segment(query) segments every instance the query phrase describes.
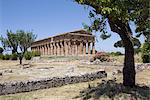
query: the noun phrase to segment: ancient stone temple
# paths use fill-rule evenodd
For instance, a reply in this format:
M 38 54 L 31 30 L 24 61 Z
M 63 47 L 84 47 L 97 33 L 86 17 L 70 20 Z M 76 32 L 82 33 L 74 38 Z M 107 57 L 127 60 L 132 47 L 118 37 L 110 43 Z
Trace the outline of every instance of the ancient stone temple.
M 55 36 L 40 40 L 33 42 L 31 48 L 32 51 L 37 51 L 41 53 L 41 55 L 57 55 L 61 56 L 76 55 L 88 55 L 95 54 L 95 36 L 91 35 L 93 34 L 84 30 L 79 30 L 77 31 L 69 32 L 61 34 Z

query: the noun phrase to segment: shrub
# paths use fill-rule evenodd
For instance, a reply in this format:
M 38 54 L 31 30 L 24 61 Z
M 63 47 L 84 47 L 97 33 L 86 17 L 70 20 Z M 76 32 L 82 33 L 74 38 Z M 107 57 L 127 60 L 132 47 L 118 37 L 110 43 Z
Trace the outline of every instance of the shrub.
M 0 49 L 0 54 L 2 54 L 4 50 L 1 46 Z
M 33 51 L 32 53 L 33 57 L 36 57 L 41 55 L 40 52 L 36 51 Z
M 0 59 L 3 60 L 4 59 L 4 55 L 2 54 L 0 54 Z
M 108 61 L 109 59 L 109 55 L 107 53 L 103 52 L 97 52 L 94 57 L 94 60 L 98 59 L 103 62 L 104 61 Z
M 141 49 L 142 53 L 142 55 L 141 55 L 143 63 L 150 63 L 150 42 L 145 42 L 142 47 Z
M 10 60 L 11 56 L 12 55 L 6 54 L 5 54 L 3 58 L 3 60 Z
M 118 52 L 113 52 L 109 53 L 109 55 L 114 56 L 118 56 L 123 55 L 121 52 L 117 51 Z
M 145 63 L 150 63 L 150 56 L 148 55 L 142 55 L 142 62 Z
M 28 50 L 24 55 L 25 59 L 27 60 L 31 60 L 32 56 L 33 58 L 32 52 L 28 52 Z
M 17 54 L 15 53 L 14 52 L 11 56 L 11 60 L 17 60 Z

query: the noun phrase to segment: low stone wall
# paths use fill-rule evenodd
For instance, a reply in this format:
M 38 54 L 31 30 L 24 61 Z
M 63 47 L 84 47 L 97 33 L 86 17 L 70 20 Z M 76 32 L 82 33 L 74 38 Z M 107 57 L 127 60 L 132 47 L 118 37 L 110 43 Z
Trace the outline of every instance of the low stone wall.
M 64 85 L 76 83 L 83 82 L 91 81 L 97 79 L 104 78 L 102 77 L 107 77 L 107 75 L 105 71 L 97 71 L 99 72 L 95 72 L 93 73 L 87 74 L 76 76 L 69 76 L 63 77 L 59 78 L 61 77 L 56 77 L 43 79 L 35 80 L 21 81 L 6 83 L 1 83 L 0 86 L 0 95 L 13 94 L 15 93 L 26 92 L 42 89 L 50 88 L 55 87 L 59 87 Z

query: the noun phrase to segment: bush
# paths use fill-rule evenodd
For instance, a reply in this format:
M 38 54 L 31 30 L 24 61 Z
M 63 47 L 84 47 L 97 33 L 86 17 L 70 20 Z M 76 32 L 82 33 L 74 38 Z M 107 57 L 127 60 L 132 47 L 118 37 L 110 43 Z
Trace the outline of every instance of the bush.
M 145 42 L 142 47 L 141 49 L 142 53 L 142 55 L 141 55 L 143 63 L 150 63 L 150 42 Z
M 15 53 L 14 52 L 11 56 L 11 60 L 17 60 L 17 54 Z
M 2 54 L 0 54 L 0 59 L 3 60 L 4 59 L 4 55 Z
M 95 60 L 98 59 L 103 62 L 104 61 L 109 61 L 109 55 L 107 53 L 103 52 L 97 52 L 94 57 L 93 59 Z
M 0 54 L 2 54 L 4 50 L 1 46 L 0 49 Z
M 148 55 L 142 55 L 142 62 L 145 63 L 150 63 L 150 56 Z
M 33 52 L 32 53 L 33 57 L 36 57 L 41 55 L 40 52 L 36 51 L 35 51 Z
M 10 60 L 11 56 L 12 55 L 6 54 L 5 54 L 3 58 L 3 60 Z
M 109 53 L 109 55 L 114 56 L 118 56 L 123 55 L 121 52 L 117 51 L 118 52 L 113 52 Z
M 27 60 L 31 60 L 32 56 L 33 58 L 32 52 L 28 52 L 28 50 L 24 55 L 25 59 Z

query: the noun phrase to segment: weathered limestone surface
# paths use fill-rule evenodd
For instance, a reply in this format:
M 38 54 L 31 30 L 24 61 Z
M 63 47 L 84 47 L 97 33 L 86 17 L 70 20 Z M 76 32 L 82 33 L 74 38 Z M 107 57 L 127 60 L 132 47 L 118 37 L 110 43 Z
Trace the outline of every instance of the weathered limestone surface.
M 84 30 L 77 30 L 79 31 L 75 31 L 62 34 L 52 37 L 51 37 L 41 40 L 33 42 L 31 48 L 32 51 L 37 51 L 41 53 L 43 55 L 63 55 L 67 56 L 70 55 L 84 55 L 89 54 L 87 55 L 95 54 L 95 36 L 92 35 L 92 33 L 90 33 Z M 91 48 L 92 46 L 92 50 Z
M 64 85 L 76 83 L 83 82 L 91 81 L 93 80 L 102 78 L 107 76 L 106 72 L 104 71 L 98 71 L 93 73 L 87 74 L 76 76 L 72 76 L 60 77 L 56 77 L 43 79 L 35 80 L 21 81 L 17 82 L 1 83 L 0 86 L 0 95 L 12 94 L 17 93 L 24 92 L 35 91 L 33 90 L 43 89 L 55 87 L 59 87 Z

